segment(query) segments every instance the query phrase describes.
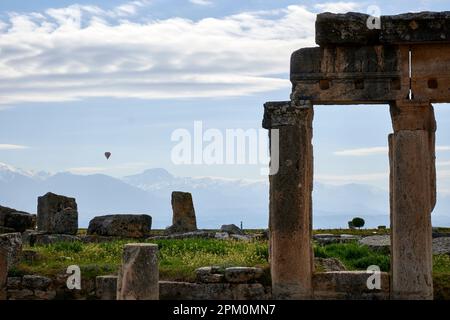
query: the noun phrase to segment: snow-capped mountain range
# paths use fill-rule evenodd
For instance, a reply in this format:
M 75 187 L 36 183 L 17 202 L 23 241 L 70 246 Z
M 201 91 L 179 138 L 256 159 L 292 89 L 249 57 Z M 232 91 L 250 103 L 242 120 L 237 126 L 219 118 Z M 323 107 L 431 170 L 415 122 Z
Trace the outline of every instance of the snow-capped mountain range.
M 245 228 L 266 228 L 268 223 L 268 181 L 258 181 L 205 177 L 176 177 L 163 168 L 150 169 L 138 174 L 124 177 L 120 179 L 101 174 L 85 175 L 77 175 L 66 172 L 52 174 L 44 172 L 25 171 L 0 162 L 0 204 L 32 213 L 36 213 L 37 197 L 49 191 L 76 198 L 79 209 L 79 222 L 81 227 L 86 227 L 93 216 L 117 213 L 146 213 L 153 216 L 153 228 L 164 228 L 171 224 L 172 215 L 170 201 L 172 191 L 192 192 L 197 216 L 198 226 L 202 228 L 217 228 L 224 224 L 233 223 L 237 225 L 242 221 Z M 358 215 L 366 219 L 366 226 L 389 225 L 388 206 L 388 193 L 384 190 L 365 184 L 329 185 L 315 182 L 313 197 L 315 228 L 345 228 L 348 220 Z M 441 195 L 432 218 L 435 225 L 450 225 L 450 197 Z

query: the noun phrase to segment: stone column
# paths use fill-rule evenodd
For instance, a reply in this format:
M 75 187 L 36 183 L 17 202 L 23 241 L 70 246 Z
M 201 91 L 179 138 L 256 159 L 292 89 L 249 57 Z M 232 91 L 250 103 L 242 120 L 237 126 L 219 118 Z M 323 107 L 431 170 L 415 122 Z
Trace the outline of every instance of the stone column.
M 159 300 L 159 270 L 157 252 L 158 254 L 158 246 L 155 244 L 150 244 L 141 243 L 137 244 L 129 244 L 125 245 L 124 249 L 122 265 L 117 281 L 117 300 Z
M 392 275 L 391 294 L 392 299 L 433 299 L 432 264 L 432 238 L 431 215 L 436 199 L 435 183 L 436 179 L 434 147 L 436 125 L 433 108 L 429 102 L 398 101 L 390 106 L 394 134 L 390 137 L 391 197 L 391 271 Z
M 271 160 L 271 170 L 276 169 L 269 177 L 270 185 L 270 216 L 269 220 L 270 236 L 270 261 L 272 281 L 272 291 L 274 299 L 312 299 L 312 286 L 313 254 L 311 242 L 312 231 L 311 214 L 311 201 L 313 169 L 312 134 L 313 106 L 307 101 L 302 101 L 298 106 L 290 102 L 269 102 L 265 104 L 263 127 L 270 130 Z

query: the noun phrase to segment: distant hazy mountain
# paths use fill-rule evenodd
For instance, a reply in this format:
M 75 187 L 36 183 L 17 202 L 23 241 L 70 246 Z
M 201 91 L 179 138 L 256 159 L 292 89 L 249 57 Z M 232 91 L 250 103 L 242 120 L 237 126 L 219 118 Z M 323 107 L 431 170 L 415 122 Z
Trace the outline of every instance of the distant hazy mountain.
M 50 191 L 56 193 L 75 197 L 79 206 L 80 226 L 86 226 L 93 216 L 115 213 L 147 213 L 152 215 L 154 228 L 163 228 L 171 224 L 171 210 L 170 199 L 172 191 L 192 192 L 197 215 L 199 228 L 216 228 L 223 224 L 233 223 L 238 225 L 242 221 L 246 228 L 266 228 L 268 223 L 268 182 L 204 177 L 176 177 L 164 169 L 150 169 L 140 174 L 129 176 L 119 179 L 100 174 L 90 175 L 76 175 L 68 173 L 60 173 L 53 175 L 43 172 L 35 173 L 22 170 L 0 163 L 0 204 L 29 212 L 36 212 L 37 197 Z M 337 186 L 315 183 L 313 197 L 314 211 L 314 228 L 331 228 L 346 227 L 348 220 L 355 216 L 364 217 L 367 226 L 389 225 L 389 202 L 387 192 L 369 185 L 351 184 Z M 435 225 L 450 225 L 450 197 L 439 197 L 438 205 L 433 216 Z

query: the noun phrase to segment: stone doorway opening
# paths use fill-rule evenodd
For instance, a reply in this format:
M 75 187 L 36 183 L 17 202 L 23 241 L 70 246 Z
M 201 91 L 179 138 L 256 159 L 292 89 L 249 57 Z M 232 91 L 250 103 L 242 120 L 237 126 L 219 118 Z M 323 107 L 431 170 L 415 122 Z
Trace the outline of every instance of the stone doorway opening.
M 314 169 L 314 186 L 312 194 L 313 208 L 313 229 L 321 229 L 348 228 L 348 221 L 355 217 L 362 217 L 365 221 L 365 228 L 376 228 L 381 225 L 389 227 L 389 165 L 387 136 L 392 132 L 388 105 L 374 105 L 370 106 L 352 105 L 319 105 L 314 107 L 313 131 Z

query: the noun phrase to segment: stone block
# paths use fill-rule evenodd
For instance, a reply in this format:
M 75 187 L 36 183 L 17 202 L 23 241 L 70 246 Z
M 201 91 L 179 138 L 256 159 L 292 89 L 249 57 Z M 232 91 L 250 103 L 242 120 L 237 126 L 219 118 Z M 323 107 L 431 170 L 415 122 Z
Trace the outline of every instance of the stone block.
M 9 270 L 20 261 L 21 257 L 22 247 L 22 238 L 20 233 L 11 233 L 5 234 L 0 235 L 0 246 L 6 253 L 7 262 L 7 266 L 8 270 Z
M 227 282 L 234 283 L 241 283 L 254 282 L 261 278 L 263 274 L 263 270 L 261 268 L 251 267 L 233 267 L 225 269 L 225 279 Z
M 6 300 L 6 291 L 7 287 L 8 271 L 7 252 L 1 248 L 0 249 L 0 300 Z
M 30 239 L 30 244 L 31 246 L 38 245 L 48 245 L 61 242 L 75 242 L 80 241 L 82 240 L 78 237 L 73 235 L 63 234 L 46 234 L 37 232 L 37 233 L 32 234 L 29 239 Z
M 360 46 L 378 44 L 380 43 L 380 29 L 368 29 L 367 22 L 370 16 L 366 14 L 352 12 L 344 14 L 335 14 L 326 12 L 317 15 L 315 27 L 316 33 L 316 43 L 321 46 L 330 45 L 358 45 Z
M 265 287 L 262 285 L 257 283 L 253 284 L 243 284 L 215 283 L 205 284 L 165 281 L 160 281 L 160 299 L 163 300 L 267 300 L 271 298 L 270 288 Z
M 211 266 L 209 267 L 203 267 L 196 269 L 195 274 L 196 272 L 196 281 L 199 283 L 219 283 L 224 281 L 223 269 L 222 271 L 219 267 Z
M 152 221 L 151 216 L 142 214 L 143 215 L 131 214 L 118 214 L 116 215 L 109 215 L 96 217 L 90 221 L 87 233 L 90 235 L 106 236 L 111 237 L 134 238 L 143 238 L 148 235 L 151 229 Z
M 191 193 L 184 192 L 180 192 L 176 191 L 172 193 L 172 198 L 171 202 L 172 206 L 173 214 L 172 226 L 166 229 L 168 233 L 181 233 L 195 231 L 197 230 L 197 225 L 195 212 Z
M 326 300 L 330 299 L 335 300 L 385 300 L 390 298 L 390 283 L 389 274 L 384 272 L 380 272 L 380 290 L 376 289 L 370 289 L 367 285 L 367 280 L 373 274 L 362 271 L 341 271 L 339 272 L 331 272 L 315 273 L 313 277 L 314 299 L 322 299 Z
M 117 284 L 118 278 L 119 277 L 110 275 L 111 276 L 97 276 L 96 279 L 96 295 L 97 299 L 102 300 L 116 300 L 117 296 Z
M 119 272 L 117 290 L 117 300 L 159 300 L 159 288 L 158 283 L 159 279 L 158 250 L 158 246 L 154 244 L 149 244 L 141 243 L 139 244 L 129 244 L 125 245 L 123 255 L 122 266 Z
M 408 13 L 396 15 L 384 16 L 381 17 L 381 28 L 380 39 L 382 43 L 409 44 L 440 42 L 441 43 L 450 42 L 450 14 L 449 10 L 444 12 L 428 12 Z
M 25 212 L 21 212 L 14 209 L 9 208 L 0 206 L 0 228 L 5 228 L 5 231 L 9 230 L 13 232 L 23 232 L 27 229 L 31 229 L 35 227 L 35 216 Z M 6 233 L 8 232 L 1 232 Z
M 50 287 L 52 283 L 52 279 L 43 276 L 37 275 L 24 275 L 22 279 L 22 287 L 32 290 L 37 290 L 46 291 Z
M 75 199 L 51 193 L 47 193 L 45 196 L 38 197 L 37 222 L 38 231 L 51 234 L 64 234 L 75 235 L 78 230 L 78 217 L 77 204 Z

